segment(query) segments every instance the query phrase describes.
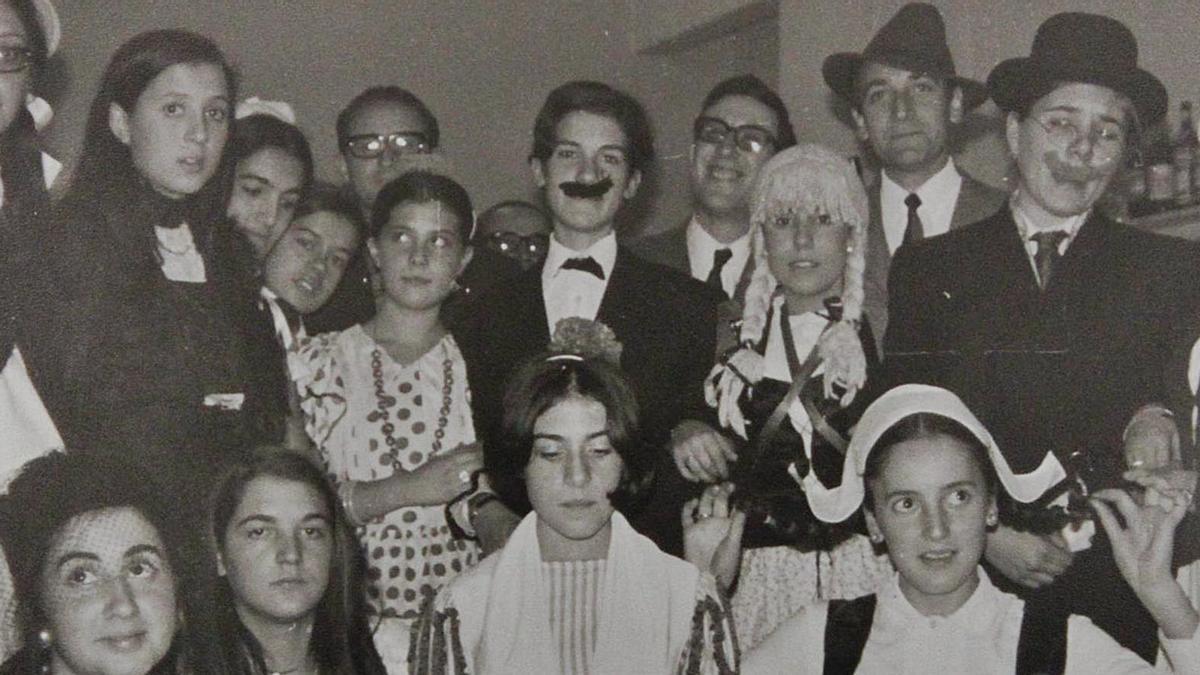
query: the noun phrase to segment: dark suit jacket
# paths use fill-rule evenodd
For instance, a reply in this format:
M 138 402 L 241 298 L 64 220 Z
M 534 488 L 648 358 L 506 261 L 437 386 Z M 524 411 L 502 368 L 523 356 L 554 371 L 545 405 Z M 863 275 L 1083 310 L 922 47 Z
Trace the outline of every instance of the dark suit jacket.
M 892 270 L 890 300 L 892 324 L 885 339 L 885 361 L 896 358 L 889 369 L 907 378 L 938 378 L 963 388 L 960 393 L 988 426 L 1017 472 L 1031 471 L 1048 450 L 1056 453 L 1064 463 L 1072 450 L 1087 449 L 1097 471 L 1112 480 L 1121 472 L 1120 435 L 1134 410 L 1149 401 L 1178 400 L 1175 382 L 1185 380 L 1183 371 L 1163 378 L 1174 363 L 1178 322 L 1195 314 L 1197 293 L 1189 276 L 1200 264 L 1200 250 L 1192 243 L 1149 234 L 1093 214 L 1082 227 L 1055 269 L 1048 288 L 1042 292 L 1010 211 L 1006 209 L 987 220 L 898 251 Z M 912 356 L 913 352 L 935 352 L 939 356 Z
M 670 267 L 690 276 L 691 270 L 688 254 L 686 234 L 690 217 L 678 227 L 656 234 L 640 238 L 630 244 L 631 249 L 638 255 L 650 262 Z M 747 261 L 736 285 L 733 296 L 739 307 L 744 301 L 745 294 L 754 270 L 755 262 L 752 256 Z
M 888 326 L 888 280 L 892 259 L 885 237 L 880 209 L 881 178 L 877 176 L 875 184 L 867 188 L 870 210 L 867 259 L 864 276 L 865 310 L 876 330 L 875 334 L 877 341 L 883 340 Z M 963 173 L 963 181 L 949 227 L 954 230 L 979 221 L 992 215 L 1002 208 L 1008 197 L 1007 193 L 985 184 Z
M 707 419 L 710 413 L 703 399 L 703 380 L 713 365 L 717 306 L 723 296 L 700 282 L 666 268 L 643 261 L 622 247 L 619 252 L 596 319 L 610 326 L 623 346 L 621 366 L 632 382 L 639 405 L 642 432 L 654 449 L 663 449 L 671 429 L 683 418 Z M 550 334 L 544 305 L 540 267 L 522 273 L 506 286 L 497 287 L 479 297 L 473 311 L 453 328 L 467 364 L 478 436 L 484 440 L 486 452 L 494 452 L 503 413 L 502 404 L 505 383 L 516 367 L 548 346 Z M 663 451 L 655 463 L 660 467 L 653 494 L 643 513 L 633 518 L 634 525 L 669 551 L 681 551 L 680 515 L 683 486 L 668 452 Z
M 1072 467 L 1071 453 L 1081 450 L 1094 472 L 1088 484 L 1092 488 L 1118 484 L 1124 463 L 1120 445 L 1123 428 L 1137 407 L 1151 401 L 1177 401 L 1187 397 L 1186 373 L 1177 367 L 1180 326 L 1193 324 L 1199 306 L 1194 273 L 1200 266 L 1200 249 L 1193 243 L 1151 234 L 1109 220 L 1095 212 L 1083 225 L 1056 267 L 1046 290 L 1041 290 L 1009 208 L 983 221 L 899 250 L 892 266 L 890 294 L 891 325 L 885 339 L 885 367 L 892 381 L 921 381 L 946 386 L 958 392 L 986 425 L 1015 472 L 1032 471 L 1048 451 L 1056 454 L 1064 467 Z M 1154 623 L 1119 577 L 1103 542 L 1078 557 L 1066 575 L 1045 592 L 1063 598 L 1074 612 L 1089 616 L 1126 646 L 1145 656 L 1154 652 Z

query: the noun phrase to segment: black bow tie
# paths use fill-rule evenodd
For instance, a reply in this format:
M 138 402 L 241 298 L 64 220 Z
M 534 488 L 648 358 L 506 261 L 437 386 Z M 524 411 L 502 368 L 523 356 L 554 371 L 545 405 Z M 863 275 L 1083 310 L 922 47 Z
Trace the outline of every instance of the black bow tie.
M 605 275 L 602 267 L 592 256 L 578 258 L 569 258 L 564 261 L 559 269 L 566 270 L 575 270 L 589 273 L 601 280 L 605 280 Z

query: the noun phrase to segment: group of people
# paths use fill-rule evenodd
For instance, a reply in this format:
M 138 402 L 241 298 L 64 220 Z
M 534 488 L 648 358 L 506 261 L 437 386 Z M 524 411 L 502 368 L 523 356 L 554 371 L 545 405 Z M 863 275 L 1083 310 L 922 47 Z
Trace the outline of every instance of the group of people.
M 48 109 L 33 90 L 62 33 L 52 0 L 0 0 L 0 473 L 11 479 L 0 501 L 0 672 L 69 674 L 222 673 L 503 673 L 1200 672 L 1200 521 L 1195 514 L 1194 414 L 1200 328 L 1199 248 L 1111 221 L 1098 204 L 1143 130 L 1167 112 L 1163 84 L 1138 65 L 1136 38 L 1120 21 L 1088 13 L 1056 14 L 1039 27 L 1029 56 L 998 63 L 984 84 L 957 74 L 939 12 L 928 4 L 906 4 L 861 51 L 829 55 L 822 68 L 877 172 L 819 144 L 799 143 L 781 97 L 753 74 L 723 80 L 702 101 L 692 131 L 689 220 L 652 237 L 618 242 L 616 221 L 655 165 L 652 126 L 637 100 L 606 83 L 574 80 L 551 90 L 534 121 L 529 166 L 541 205 L 509 199 L 480 214 L 440 154 L 438 117 L 414 94 L 397 86 L 368 87 L 339 114 L 335 130 L 347 185 L 316 181 L 312 153 L 287 103 L 239 98 L 233 69 L 210 38 L 177 29 L 140 33 L 112 55 L 89 114 L 78 165 L 56 201 L 47 195 L 59 167 L 36 143 Z M 1017 186 L 1010 195 L 961 173 L 951 156 L 954 127 L 989 97 L 1002 110 Z

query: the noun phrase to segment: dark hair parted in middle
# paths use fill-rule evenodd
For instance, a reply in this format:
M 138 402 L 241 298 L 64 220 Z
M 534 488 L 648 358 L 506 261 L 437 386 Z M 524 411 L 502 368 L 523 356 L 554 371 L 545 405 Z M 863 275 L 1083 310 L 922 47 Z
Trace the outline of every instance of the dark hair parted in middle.
M 772 110 L 775 116 L 778 129 L 777 152 L 794 146 L 797 142 L 787 108 L 778 94 L 759 78 L 751 74 L 743 74 L 726 79 L 717 84 L 706 96 L 701 107 L 702 112 L 726 97 L 735 96 L 744 96 L 755 100 Z
M 392 211 L 402 203 L 428 203 L 435 202 L 448 209 L 458 219 L 460 238 L 464 246 L 469 244 L 474 228 L 475 217 L 470 197 L 464 188 L 451 178 L 424 170 L 414 170 L 406 173 L 384 186 L 379 192 L 373 205 L 370 224 L 370 237 L 376 238 L 391 218 Z
M 974 434 L 958 421 L 939 414 L 925 412 L 912 414 L 901 419 L 880 436 L 867 458 L 863 478 L 865 491 L 864 508 L 871 510 L 875 508 L 871 485 L 881 474 L 895 447 L 906 441 L 941 436 L 945 436 L 960 442 L 969 449 L 974 462 L 981 470 L 990 497 L 997 494 L 998 479 L 986 447 Z
M 530 156 L 544 162 L 550 157 L 557 142 L 557 126 L 569 113 L 581 111 L 609 118 L 615 121 L 622 130 L 629 146 L 627 150 L 631 169 L 645 173 L 654 158 L 653 135 L 647 115 L 641 104 L 631 96 L 606 84 L 590 81 L 573 81 L 557 87 L 550 93 L 538 114 L 535 122 L 533 148 Z
M 269 477 L 308 485 L 317 491 L 330 514 L 333 545 L 329 582 L 324 595 L 316 607 L 310 648 L 322 672 L 368 675 L 384 675 L 385 671 L 372 640 L 372 630 L 367 617 L 364 563 L 354 531 L 342 512 L 340 502 L 322 471 L 298 453 L 281 449 L 264 448 L 255 451 L 242 462 L 228 470 L 217 484 L 211 496 L 209 525 L 212 543 L 222 548 L 233 517 L 242 502 L 249 484 L 258 477 Z M 266 672 L 261 647 L 239 619 L 228 582 L 222 579 L 216 586 L 213 603 L 228 658 L 226 668 L 231 672 L 253 675 Z
M 655 453 L 646 446 L 640 433 L 637 402 L 631 385 L 619 367 L 597 358 L 584 358 L 572 355 L 539 355 L 522 365 L 508 381 L 504 398 L 504 412 L 500 440 L 494 451 L 485 454 L 486 469 L 493 486 L 507 504 L 523 513 L 530 509 L 524 482 L 524 472 L 531 458 L 534 439 L 534 428 L 538 419 L 558 402 L 576 396 L 591 399 L 601 404 L 606 411 L 608 438 L 623 463 L 621 482 L 609 498 L 616 510 L 626 513 L 636 509 L 653 477 Z
M 239 162 L 249 158 L 261 150 L 268 148 L 274 148 L 282 151 L 291 156 L 301 163 L 303 170 L 301 193 L 305 193 L 312 187 L 314 171 L 314 161 L 310 146 L 305 136 L 296 126 L 271 115 L 258 113 L 236 120 L 227 148 L 230 160 L 235 166 Z
M 421 131 L 428 134 L 430 147 L 436 150 L 440 140 L 440 133 L 437 119 L 428 107 L 414 93 L 397 86 L 372 86 L 359 94 L 339 113 L 336 122 L 336 132 L 339 150 L 343 152 L 349 139 L 349 130 L 355 116 L 361 111 L 375 104 L 388 103 L 411 109 L 420 117 L 426 129 L 420 130 L 390 130 L 394 131 Z
M 236 100 L 236 76 L 216 44 L 202 35 L 182 30 L 154 30 L 137 35 L 119 47 L 108 64 L 89 112 L 79 166 L 72 180 L 72 190 L 81 189 L 92 195 L 108 193 L 116 186 L 124 186 L 140 181 L 129 148 L 111 132 L 109 122 L 110 106 L 115 103 L 128 113 L 132 113 L 140 96 L 163 71 L 177 64 L 210 64 L 219 67 L 224 73 L 232 118 L 232 101 Z M 228 154 L 223 152 L 220 165 L 203 190 L 214 203 L 213 210 L 223 210 L 226 200 L 224 195 L 229 164 Z

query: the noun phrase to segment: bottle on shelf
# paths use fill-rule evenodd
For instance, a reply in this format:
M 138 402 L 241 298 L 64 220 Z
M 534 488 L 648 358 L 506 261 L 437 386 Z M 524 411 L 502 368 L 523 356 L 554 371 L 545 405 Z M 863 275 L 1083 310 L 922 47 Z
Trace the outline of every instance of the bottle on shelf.
M 1180 126 L 1173 143 L 1174 194 L 1176 206 L 1189 206 L 1197 201 L 1197 192 L 1195 188 L 1195 175 L 1198 171 L 1197 162 L 1197 155 L 1200 151 L 1200 140 L 1197 136 L 1195 124 L 1192 113 L 1192 103 L 1186 100 L 1180 104 Z
M 1174 208 L 1175 185 L 1174 178 L 1174 153 L 1168 128 L 1166 122 L 1162 121 L 1146 130 L 1145 144 L 1143 148 L 1143 161 L 1145 166 L 1147 207 L 1148 213 L 1156 213 Z

